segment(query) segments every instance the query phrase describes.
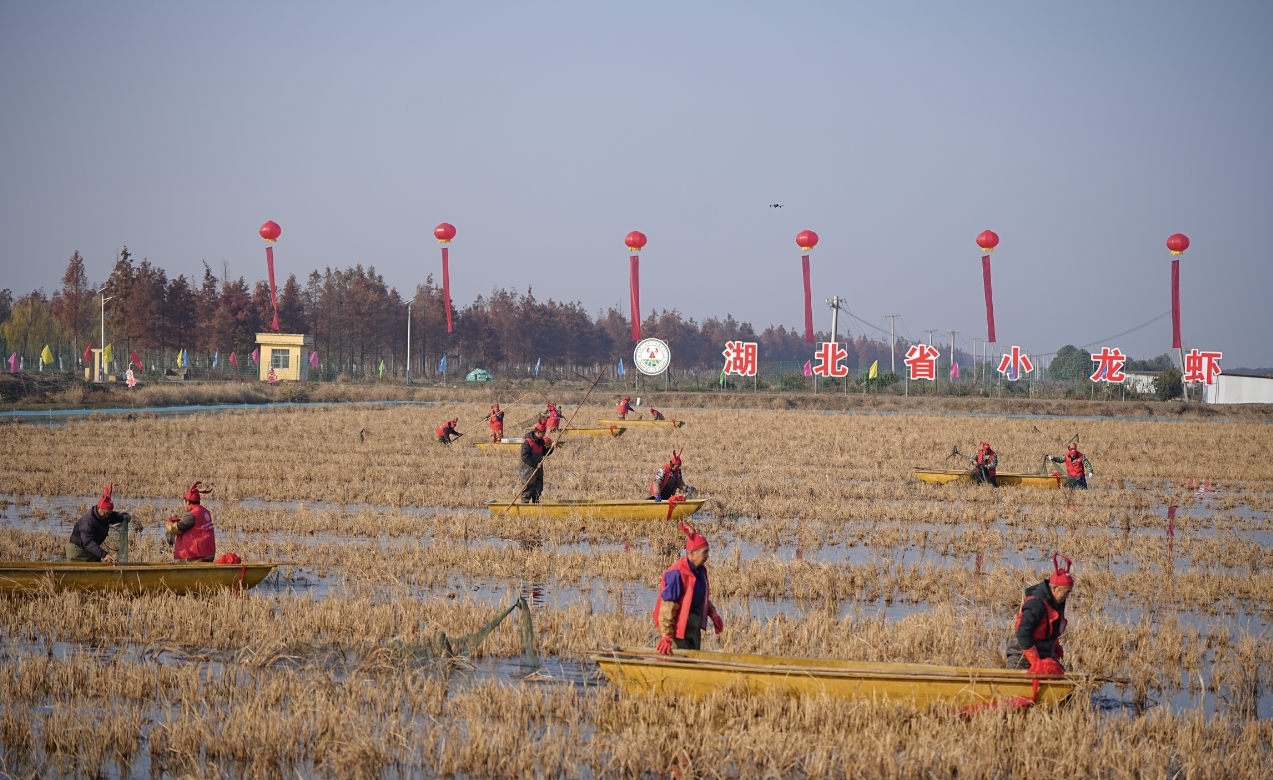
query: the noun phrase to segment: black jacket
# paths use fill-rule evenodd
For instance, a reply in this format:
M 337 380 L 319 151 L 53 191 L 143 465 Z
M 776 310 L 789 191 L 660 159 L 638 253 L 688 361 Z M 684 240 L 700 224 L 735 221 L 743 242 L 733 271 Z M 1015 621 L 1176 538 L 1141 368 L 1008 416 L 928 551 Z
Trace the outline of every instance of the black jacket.
M 107 553 L 100 546 L 107 537 L 111 526 L 130 519 L 130 514 L 111 511 L 103 517 L 98 515 L 99 510 L 94 506 L 89 509 L 74 525 L 69 541 L 85 550 L 98 558 L 104 558 Z
M 1059 634 L 1059 630 L 1065 616 L 1065 604 L 1056 602 L 1049 584 L 1046 580 L 1024 591 L 1026 598 L 1021 608 L 1020 620 L 1014 635 L 1017 646 L 1024 651 L 1034 646 L 1041 658 L 1053 657 Z M 1061 619 L 1054 625 L 1049 626 L 1046 638 L 1035 640 L 1034 635 L 1039 626 L 1047 622 L 1047 605 L 1058 613 Z
M 527 471 L 532 470 L 539 466 L 548 453 L 550 445 L 549 440 L 545 439 L 538 440 L 540 450 L 538 453 L 532 443 L 534 437 L 527 435 L 523 440 L 520 451 L 520 459 L 523 466 Z

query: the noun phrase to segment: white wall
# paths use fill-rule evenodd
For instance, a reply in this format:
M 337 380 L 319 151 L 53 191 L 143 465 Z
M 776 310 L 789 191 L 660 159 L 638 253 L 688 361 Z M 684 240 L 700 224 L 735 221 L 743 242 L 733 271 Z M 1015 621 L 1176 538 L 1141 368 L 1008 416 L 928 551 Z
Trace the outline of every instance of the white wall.
M 1262 403 L 1273 404 L 1273 378 L 1240 376 L 1221 374 L 1215 378 L 1215 382 L 1205 388 L 1205 402 L 1210 403 L 1228 404 L 1245 403 Z

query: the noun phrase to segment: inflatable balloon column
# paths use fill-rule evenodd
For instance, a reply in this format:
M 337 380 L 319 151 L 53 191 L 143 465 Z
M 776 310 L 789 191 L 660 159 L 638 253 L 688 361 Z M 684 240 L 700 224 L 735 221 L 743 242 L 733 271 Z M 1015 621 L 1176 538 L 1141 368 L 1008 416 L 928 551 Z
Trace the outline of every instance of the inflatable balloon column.
M 449 250 L 447 245 L 456 235 L 456 228 L 449 223 L 444 222 L 436 227 L 434 233 L 441 245 L 443 294 L 445 306 L 448 334 L 453 332 L 451 299 L 449 281 Z
M 1188 237 L 1180 233 L 1172 235 L 1167 239 L 1166 244 L 1173 258 L 1171 262 L 1171 304 L 1173 348 L 1178 350 L 1182 374 L 1185 370 L 1181 332 L 1181 317 L 1180 294 L 1179 256 L 1185 252 L 1190 244 Z M 1184 395 L 1187 401 L 1187 385 Z
M 814 342 L 813 314 L 811 298 L 810 251 L 817 245 L 819 238 L 817 234 L 810 230 L 804 230 L 796 236 L 796 243 L 804 253 L 802 257 L 802 263 L 804 294 L 804 310 L 805 340 L 808 344 Z
M 271 301 L 274 311 L 271 329 L 277 333 L 280 329 L 274 265 L 273 246 L 281 234 L 281 227 L 273 221 L 268 221 L 259 228 L 259 233 L 266 242 L 266 254 Z
M 639 300 L 639 253 L 647 242 L 647 237 L 639 231 L 632 231 L 625 238 L 625 242 L 630 252 L 630 295 L 631 317 L 631 337 L 633 341 L 641 341 L 641 312 Z
M 983 283 L 986 307 L 987 329 L 987 336 L 986 349 L 990 343 L 996 343 L 991 270 L 991 259 L 990 255 L 998 244 L 1000 239 L 996 233 L 990 230 L 984 230 L 976 239 L 976 243 L 984 252 L 982 259 Z

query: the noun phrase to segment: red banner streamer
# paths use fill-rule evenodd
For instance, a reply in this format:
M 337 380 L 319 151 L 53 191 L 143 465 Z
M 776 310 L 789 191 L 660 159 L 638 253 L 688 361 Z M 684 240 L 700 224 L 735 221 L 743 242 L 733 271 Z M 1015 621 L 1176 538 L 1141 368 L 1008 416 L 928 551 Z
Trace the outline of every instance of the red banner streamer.
M 451 297 L 449 279 L 449 254 L 448 247 L 444 246 L 441 248 L 442 260 L 442 273 L 444 304 L 446 313 L 447 325 L 447 333 L 453 333 Z
M 990 343 L 996 343 L 991 273 L 991 259 L 989 255 L 983 255 L 982 260 L 984 290 L 985 296 L 987 324 L 987 329 L 988 335 L 986 340 Z
M 811 297 L 810 261 L 808 254 L 802 256 L 802 263 L 804 290 L 804 299 L 805 341 L 808 343 L 814 343 L 813 315 Z
M 639 255 L 633 254 L 630 258 L 630 294 L 631 316 L 631 339 L 638 342 L 641 338 L 641 312 L 639 300 Z
M 271 300 L 274 312 L 271 328 L 277 333 L 280 329 L 277 296 L 274 267 L 273 247 L 266 245 L 268 274 Z
M 1171 262 L 1171 307 L 1173 338 L 1172 349 L 1182 349 L 1181 327 L 1180 287 L 1179 272 L 1179 260 L 1174 258 Z

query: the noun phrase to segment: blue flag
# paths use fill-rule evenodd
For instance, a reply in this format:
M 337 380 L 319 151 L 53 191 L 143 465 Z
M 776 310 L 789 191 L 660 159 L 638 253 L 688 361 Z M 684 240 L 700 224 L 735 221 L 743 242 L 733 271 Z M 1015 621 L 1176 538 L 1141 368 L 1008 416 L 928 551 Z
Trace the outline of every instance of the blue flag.
M 446 373 L 446 356 L 444 355 L 440 360 L 438 369 L 440 373 Z
M 622 359 L 620 359 L 617 368 L 617 376 L 624 376 L 625 374 L 624 364 Z
M 534 375 L 538 377 L 540 366 L 540 359 L 537 359 L 537 361 L 534 368 Z
M 218 367 L 219 363 L 219 349 L 214 352 L 214 358 L 212 364 L 213 367 Z

